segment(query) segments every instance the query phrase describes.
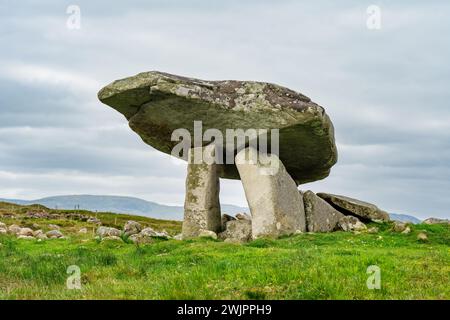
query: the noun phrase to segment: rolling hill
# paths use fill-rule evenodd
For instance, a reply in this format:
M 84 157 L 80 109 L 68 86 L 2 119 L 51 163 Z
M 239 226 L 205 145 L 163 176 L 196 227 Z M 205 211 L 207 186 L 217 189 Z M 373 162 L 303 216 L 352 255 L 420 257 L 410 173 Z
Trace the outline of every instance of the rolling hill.
M 36 204 L 40 204 L 52 209 L 74 209 L 77 205 L 81 209 L 93 211 L 120 213 L 125 213 L 161 219 L 172 220 L 183 220 L 183 206 L 171 206 L 132 197 L 96 195 L 65 195 L 63 196 L 56 196 L 43 198 L 34 200 L 0 199 L 0 201 L 24 205 Z M 248 208 L 224 204 L 222 206 L 222 212 L 233 215 L 240 212 L 248 212 Z

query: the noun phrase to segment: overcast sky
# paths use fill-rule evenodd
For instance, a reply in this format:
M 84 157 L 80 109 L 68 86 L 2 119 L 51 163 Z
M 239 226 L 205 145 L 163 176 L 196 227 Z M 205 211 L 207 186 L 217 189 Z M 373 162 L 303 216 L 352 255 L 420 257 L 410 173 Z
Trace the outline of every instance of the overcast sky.
M 167 204 L 182 204 L 184 200 L 185 165 L 171 161 L 170 157 L 147 146 L 129 127 L 122 115 L 99 102 L 96 95 L 100 88 L 114 80 L 145 71 L 156 70 L 211 80 L 232 79 L 274 82 L 299 91 L 326 108 L 335 126 L 339 160 L 327 179 L 300 188 L 346 195 L 371 202 L 390 212 L 407 213 L 420 217 L 450 217 L 450 1 L 298 1 L 171 1 L 55 1 L 0 1 L 0 198 L 32 199 L 61 194 L 98 194 L 127 195 Z M 221 202 L 246 206 L 241 182 L 225 180 L 221 186 Z M 81 8 L 81 29 L 68 29 L 66 8 L 73 3 Z M 376 4 L 381 10 L 381 30 L 367 29 L 367 7 Z

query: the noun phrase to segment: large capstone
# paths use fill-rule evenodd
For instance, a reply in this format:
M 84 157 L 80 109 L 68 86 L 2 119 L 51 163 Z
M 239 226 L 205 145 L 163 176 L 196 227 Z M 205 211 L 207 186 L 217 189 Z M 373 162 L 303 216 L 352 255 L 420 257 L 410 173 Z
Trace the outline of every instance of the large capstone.
M 212 144 L 206 147 L 192 148 L 189 152 L 188 170 L 186 181 L 186 191 L 184 209 L 184 219 L 182 229 L 182 233 L 183 239 L 195 237 L 199 236 L 205 230 L 217 233 L 221 231 L 221 215 L 219 199 L 219 178 L 217 172 L 217 166 L 213 161 L 209 161 L 205 158 L 198 158 L 204 156 L 210 159 L 214 156 L 215 146 Z
M 306 230 L 303 200 L 294 181 L 289 175 L 281 162 L 276 155 L 269 155 L 261 153 L 252 148 L 248 148 L 239 152 L 236 157 L 236 162 L 252 216 L 252 237 L 255 238 L 267 236 L 272 237 L 291 234 L 299 231 L 303 232 Z
M 135 76 L 115 81 L 102 89 L 98 95 L 100 100 L 123 114 L 128 120 L 130 126 L 146 143 L 163 152 L 170 154 L 179 141 L 172 141 L 172 134 L 176 129 L 185 128 L 193 135 L 195 121 L 202 121 L 202 133 L 209 129 L 218 129 L 225 139 L 227 129 L 268 129 L 268 150 L 272 150 L 272 129 L 279 129 L 279 157 L 286 169 L 297 184 L 323 179 L 329 175 L 330 169 L 337 161 L 337 154 L 332 123 L 323 108 L 304 95 L 276 84 L 247 81 L 205 81 L 152 71 L 139 74 Z M 240 179 L 235 164 L 227 162 L 217 168 L 220 178 Z M 244 146 L 235 143 L 233 138 L 233 143 L 226 141 L 221 146 L 225 155 L 231 154 L 231 160 Z M 181 157 L 187 160 L 187 156 L 182 153 Z M 204 141 L 203 145 L 208 145 L 209 141 Z

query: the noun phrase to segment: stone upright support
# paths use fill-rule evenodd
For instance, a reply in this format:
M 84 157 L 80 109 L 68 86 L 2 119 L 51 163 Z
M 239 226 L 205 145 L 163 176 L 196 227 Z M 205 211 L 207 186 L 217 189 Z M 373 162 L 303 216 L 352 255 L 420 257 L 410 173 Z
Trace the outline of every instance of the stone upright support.
M 252 237 L 255 238 L 266 236 L 272 237 L 306 231 L 304 206 L 302 197 L 295 182 L 288 173 L 282 163 L 276 155 L 269 155 L 261 153 L 253 148 L 248 148 L 239 152 L 236 156 L 236 165 L 238 169 L 252 216 Z
M 217 164 L 205 161 L 207 157 L 211 160 L 215 153 L 215 145 L 213 144 L 204 147 L 191 148 L 189 152 L 186 184 L 186 194 L 184 208 L 184 219 L 182 229 L 183 238 L 188 238 L 197 237 L 201 230 L 209 230 L 217 233 L 221 231 L 221 215 L 219 197 L 220 184 L 217 169 Z M 199 156 L 204 154 L 204 157 Z

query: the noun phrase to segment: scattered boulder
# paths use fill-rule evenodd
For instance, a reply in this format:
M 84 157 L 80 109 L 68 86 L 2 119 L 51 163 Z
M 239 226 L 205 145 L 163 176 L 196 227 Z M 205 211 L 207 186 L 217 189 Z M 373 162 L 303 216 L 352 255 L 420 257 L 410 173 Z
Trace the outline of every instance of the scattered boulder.
M 154 237 L 165 238 L 171 238 L 169 234 L 164 230 L 160 232 L 157 231 L 150 227 L 146 227 L 148 228 L 144 228 L 139 234 L 135 234 L 142 238 L 150 238 Z M 137 238 L 135 237 L 134 237 L 135 239 Z
M 88 231 L 87 228 L 81 228 L 78 232 L 78 233 L 83 234 L 87 234 Z
M 367 229 L 366 225 L 360 221 L 357 217 L 351 216 L 345 216 L 338 220 L 338 226 L 344 231 L 362 231 Z
M 325 200 L 338 210 L 345 214 L 349 214 L 357 216 L 362 219 L 377 222 L 389 221 L 389 214 L 376 206 L 372 204 L 348 197 L 344 196 L 325 193 L 317 193 L 318 196 Z
M 303 193 L 303 200 L 305 209 L 306 223 L 308 232 L 329 232 L 333 231 L 337 228 L 339 220 L 345 216 L 335 209 L 323 199 L 319 197 L 311 191 L 307 191 Z
M 240 220 L 236 220 L 228 221 L 226 225 L 226 230 L 219 235 L 220 238 L 225 240 L 229 242 L 247 242 L 251 240 L 252 236 L 252 221 L 245 219 Z
M 41 230 L 38 230 L 34 232 L 34 237 L 37 239 L 44 240 L 48 239 L 47 235 Z
M 29 236 L 33 237 L 34 233 L 32 229 L 28 228 L 22 228 L 17 232 L 17 236 Z
M 141 236 L 150 237 L 158 237 L 159 235 L 159 233 L 152 228 L 150 227 L 146 227 L 148 228 L 143 229 L 140 233 Z
M 172 238 L 175 240 L 178 240 L 179 241 L 183 240 L 182 234 L 181 233 L 176 235 Z
M 56 230 L 51 230 L 46 233 L 46 236 L 51 239 L 59 238 L 63 238 L 64 237 L 62 233 L 60 232 L 62 231 Z
M 26 216 L 30 218 L 43 219 L 49 219 L 51 217 L 48 212 L 44 211 L 28 211 L 26 214 Z
M 171 238 L 171 237 L 166 230 L 162 230 L 161 232 L 157 232 L 159 238 L 160 237 L 167 238 L 167 239 Z
M 226 214 L 222 214 L 221 219 L 221 230 L 224 231 L 226 230 L 226 224 L 229 220 L 230 221 L 236 220 L 236 218 L 230 215 Z
M 402 222 L 396 221 L 394 221 L 394 223 L 392 229 L 395 232 L 402 232 L 406 230 L 407 226 L 407 224 Z
M 400 233 L 405 234 L 409 234 L 411 231 L 410 227 L 408 226 Z
M 36 237 L 41 234 L 43 234 L 45 233 L 41 230 L 35 230 L 37 231 L 33 231 L 33 236 Z
M 217 239 L 218 237 L 216 233 L 210 230 L 206 230 L 202 229 L 203 230 L 200 230 L 198 237 L 203 238 L 208 238 Z
M 424 224 L 430 224 L 428 225 L 435 224 L 450 224 L 450 220 L 448 219 L 431 218 L 429 218 L 423 221 Z
M 20 226 L 13 224 L 8 227 L 8 232 L 11 234 L 17 235 L 21 230 L 22 228 Z
M 297 230 L 306 231 L 303 199 L 298 191 L 296 184 L 286 170 L 283 164 L 277 156 L 273 154 L 269 155 L 259 152 L 255 149 L 250 147 L 239 152 L 236 156 L 235 160 L 243 185 L 245 193 L 250 209 L 252 217 L 252 237 L 255 238 L 267 236 L 271 237 L 292 234 Z
M 142 233 L 131 235 L 128 239 L 132 242 L 136 244 L 144 244 L 153 242 L 154 240 L 153 236 L 149 236 L 140 232 Z
M 121 231 L 115 228 L 102 226 L 97 229 L 96 234 L 102 238 L 104 237 L 115 236 L 120 237 L 121 235 Z
M 423 242 L 424 242 L 428 241 L 428 237 L 426 233 L 422 232 L 421 231 L 418 235 L 417 233 L 417 240 Z
M 48 224 L 48 229 L 53 230 L 60 230 L 60 227 L 58 225 L 52 224 Z
M 124 226 L 124 234 L 128 236 L 135 234 L 137 234 L 143 230 L 141 229 L 143 229 L 141 224 L 135 221 L 131 221 L 131 219 L 129 222 L 128 220 Z
M 375 234 L 379 232 L 379 228 L 377 227 L 370 227 L 367 231 L 367 233 L 371 234 Z
M 6 234 L 8 231 L 6 224 L 5 224 L 1 222 L 0 223 L 0 234 Z

